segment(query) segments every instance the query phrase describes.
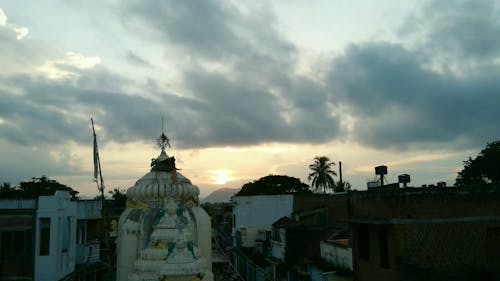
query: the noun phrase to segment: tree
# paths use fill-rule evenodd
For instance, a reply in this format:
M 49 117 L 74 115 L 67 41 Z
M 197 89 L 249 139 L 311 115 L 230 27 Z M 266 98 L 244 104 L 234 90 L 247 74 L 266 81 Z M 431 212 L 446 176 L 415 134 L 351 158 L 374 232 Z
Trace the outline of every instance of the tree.
M 4 182 L 4 183 L 0 185 L 0 198 L 14 198 L 16 193 L 16 189 L 9 183 L 8 182 Z
M 300 181 L 300 179 L 284 175 L 269 175 L 259 179 L 255 181 L 244 184 L 241 189 L 236 195 L 237 196 L 262 195 L 287 194 L 292 193 L 310 193 L 309 186 L 306 184 Z
M 312 172 L 309 174 L 308 179 L 310 182 L 312 178 L 311 186 L 317 190 L 323 190 L 323 193 L 326 193 L 327 190 L 334 190 L 335 184 L 333 177 L 337 175 L 335 171 L 332 169 L 335 163 L 331 161 L 328 157 L 324 156 L 316 156 L 312 165 L 311 163 L 309 166 Z
M 485 148 L 481 151 L 477 157 L 473 159 L 470 156 L 468 160 L 464 161 L 464 168 L 457 175 L 455 186 L 462 186 L 482 184 L 500 184 L 500 141 L 496 141 L 487 144 Z
M 108 191 L 109 195 L 110 193 L 113 199 L 112 206 L 112 207 L 123 208 L 125 208 L 127 199 L 126 192 L 126 190 L 125 189 L 115 188 L 111 191 Z
M 43 175 L 40 177 L 34 177 L 29 181 L 25 181 L 21 182 L 18 186 L 13 186 L 9 183 L 3 183 L 0 187 L 0 198 L 37 198 L 40 196 L 49 196 L 54 195 L 57 190 L 67 191 L 71 194 L 71 199 L 74 200 L 78 199 L 77 197 L 78 191 L 74 190 L 70 187 L 60 183 L 55 180 L 49 179 L 47 176 Z
M 339 180 L 337 183 L 336 181 L 334 188 L 334 192 L 343 192 L 351 190 L 352 187 L 350 183 L 346 181 L 343 181 L 341 184 Z
M 70 187 L 60 183 L 55 180 L 51 179 L 44 175 L 40 177 L 34 177 L 29 181 L 24 181 L 20 183 L 18 188 L 20 197 L 25 198 L 37 198 L 40 196 L 49 196 L 54 195 L 56 191 L 60 190 L 69 192 L 72 200 L 76 200 L 77 198 L 78 191 L 74 190 Z

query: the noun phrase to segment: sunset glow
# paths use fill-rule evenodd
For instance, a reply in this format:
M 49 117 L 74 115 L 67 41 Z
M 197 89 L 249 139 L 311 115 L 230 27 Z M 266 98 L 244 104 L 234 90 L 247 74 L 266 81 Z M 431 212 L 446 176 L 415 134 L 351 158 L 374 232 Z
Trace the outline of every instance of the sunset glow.
M 222 170 L 215 170 L 210 172 L 213 174 L 214 183 L 218 185 L 223 185 L 227 183 L 232 180 L 232 177 L 230 175 L 231 172 L 229 170 L 225 169 L 220 169 Z

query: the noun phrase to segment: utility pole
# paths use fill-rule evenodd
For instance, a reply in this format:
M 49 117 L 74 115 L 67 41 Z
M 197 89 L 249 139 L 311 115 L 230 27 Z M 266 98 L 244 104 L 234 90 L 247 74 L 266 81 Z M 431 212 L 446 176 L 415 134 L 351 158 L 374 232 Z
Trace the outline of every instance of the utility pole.
M 342 174 L 342 163 L 343 162 L 339 161 L 339 178 L 340 186 L 343 187 Z

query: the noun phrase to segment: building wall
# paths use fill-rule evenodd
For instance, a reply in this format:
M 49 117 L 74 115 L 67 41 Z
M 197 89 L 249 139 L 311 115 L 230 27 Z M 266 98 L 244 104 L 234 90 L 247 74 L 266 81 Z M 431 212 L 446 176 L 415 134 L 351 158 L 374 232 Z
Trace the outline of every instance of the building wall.
M 93 200 L 70 201 L 70 196 L 68 192 L 58 191 L 54 196 L 40 196 L 38 200 L 32 199 L 18 199 L 0 200 L 0 280 L 56 280 L 73 275 L 76 263 L 88 264 L 99 261 L 99 242 L 95 233 L 89 233 L 100 217 L 101 202 Z M 88 241 L 89 236 L 92 241 Z
M 240 229 L 239 229 L 241 241 L 241 246 L 244 247 L 255 247 L 256 245 L 256 240 L 260 239 L 263 240 L 262 238 L 263 236 L 265 240 L 265 233 L 271 230 L 268 228 L 256 228 L 244 227 Z
M 389 190 L 381 190 L 355 191 L 350 193 L 349 203 L 350 205 L 350 217 L 361 218 L 386 218 L 413 219 L 470 217 L 500 214 L 500 204 L 497 203 L 500 198 L 500 188 L 457 188 L 453 187 L 443 188 L 412 188 Z
M 349 217 L 348 210 L 348 197 L 347 193 L 342 193 L 340 194 L 298 194 L 294 195 L 294 205 L 293 209 L 294 213 L 299 213 L 316 209 L 322 208 L 326 208 L 327 217 L 326 218 L 326 224 L 329 225 L 337 224 L 340 222 L 344 221 Z
M 329 242 L 321 241 L 320 244 L 320 250 L 322 259 L 332 264 L 337 268 L 341 268 L 353 270 L 352 259 L 352 248 L 346 247 L 342 247 L 335 244 Z
M 70 200 L 70 196 L 68 192 L 64 191 L 57 191 L 54 196 L 39 196 L 38 207 L 36 216 L 35 267 L 35 281 L 49 281 L 58 280 L 72 273 L 75 268 L 76 242 L 76 223 L 77 209 L 76 202 Z
M 482 273 L 500 278 L 500 254 L 498 250 L 500 241 L 500 190 L 492 188 L 434 188 L 430 189 L 402 189 L 390 191 L 381 191 L 353 192 L 350 202 L 353 242 L 354 269 L 357 280 L 443 280 L 452 278 L 456 280 L 467 280 L 474 276 L 479 277 Z M 490 250 L 496 245 L 496 250 Z
M 285 261 L 286 241 L 286 229 L 282 228 L 274 228 L 273 230 L 273 234 L 270 241 L 271 249 L 271 256 L 277 260 L 283 262 Z
M 289 194 L 285 195 L 268 195 L 246 196 L 236 196 L 234 199 L 234 206 L 233 210 L 234 220 L 234 227 L 233 232 L 242 228 L 243 227 L 267 229 L 278 219 L 285 216 L 290 216 L 293 210 L 293 195 Z

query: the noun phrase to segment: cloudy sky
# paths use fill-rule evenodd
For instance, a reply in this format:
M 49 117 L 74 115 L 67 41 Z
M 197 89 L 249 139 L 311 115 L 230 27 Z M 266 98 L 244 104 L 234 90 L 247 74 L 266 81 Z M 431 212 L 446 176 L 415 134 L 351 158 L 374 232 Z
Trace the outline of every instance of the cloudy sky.
M 500 101 L 500 6 L 496 1 L 393 1 L 293 0 L 261 1 L 55 1 L 0 1 L 0 182 L 16 182 L 45 174 L 91 196 L 97 192 L 93 182 L 91 116 L 95 120 L 105 181 L 108 189 L 117 187 L 128 188 L 149 169 L 150 160 L 159 154 L 154 141 L 162 131 L 161 118 L 165 119 L 165 130 L 173 145 L 167 154 L 175 156 L 181 172 L 199 186 L 203 196 L 218 187 L 239 187 L 244 183 L 269 174 L 285 174 L 307 180 L 308 166 L 316 155 L 326 155 L 336 162 L 342 161 L 344 179 L 350 181 L 355 189 L 365 189 L 367 180 L 374 179 L 374 165 L 389 165 L 389 182 L 396 181 L 399 174 L 409 173 L 415 186 L 443 181 L 452 184 L 465 159 L 476 154 L 490 141 L 499 139 Z

